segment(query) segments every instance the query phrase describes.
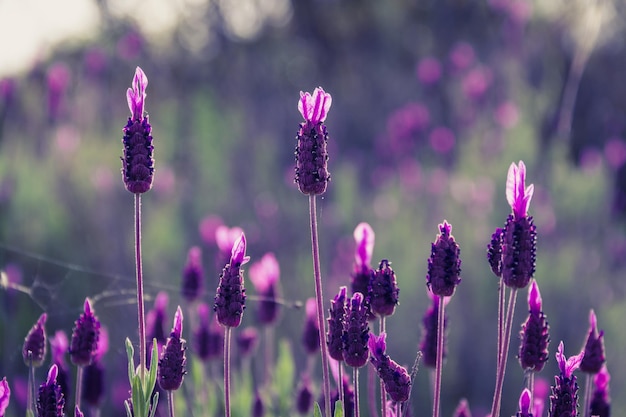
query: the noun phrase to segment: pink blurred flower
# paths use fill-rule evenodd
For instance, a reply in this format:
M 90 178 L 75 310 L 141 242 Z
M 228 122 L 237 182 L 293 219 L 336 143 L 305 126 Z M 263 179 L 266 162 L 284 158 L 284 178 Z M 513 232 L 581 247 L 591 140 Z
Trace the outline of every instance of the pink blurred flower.
M 422 84 L 427 85 L 431 85 L 437 83 L 441 79 L 442 73 L 442 68 L 441 64 L 439 60 L 433 57 L 426 57 L 419 62 L 417 66 L 417 75 L 418 79 Z
M 429 142 L 432 149 L 436 152 L 441 154 L 445 154 L 451 151 L 454 147 L 456 141 L 454 132 L 450 129 L 446 127 L 440 126 L 432 130 L 429 136 Z
M 466 97 L 472 100 L 478 100 L 482 98 L 490 87 L 492 83 L 493 75 L 492 71 L 488 67 L 482 66 L 478 66 L 470 71 L 462 80 L 462 90 Z
M 612 137 L 606 141 L 605 145 L 604 150 L 605 157 L 608 163 L 611 168 L 616 169 L 620 168 L 626 161 L 626 142 L 623 138 L 617 137 Z
M 452 50 L 449 55 L 449 59 L 452 65 L 455 70 L 464 70 L 470 67 L 474 63 L 475 59 L 475 54 L 473 46 L 467 42 L 461 41 L 454 45 Z
M 205 244 L 210 245 L 216 243 L 216 239 L 217 231 L 218 227 L 223 226 L 223 222 L 221 218 L 216 215 L 211 214 L 204 217 L 201 221 L 199 225 L 199 233 L 201 238 Z
M 495 121 L 502 127 L 506 129 L 509 129 L 517 125 L 519 118 L 519 111 L 517 106 L 514 102 L 510 101 L 506 101 L 502 103 L 495 109 L 494 116 Z

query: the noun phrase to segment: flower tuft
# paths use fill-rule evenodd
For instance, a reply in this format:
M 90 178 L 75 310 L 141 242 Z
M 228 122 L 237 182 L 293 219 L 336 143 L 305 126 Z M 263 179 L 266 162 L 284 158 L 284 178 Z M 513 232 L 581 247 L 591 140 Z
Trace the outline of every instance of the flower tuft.
M 306 352 L 311 355 L 317 353 L 320 348 L 320 331 L 317 316 L 317 308 L 316 301 L 313 297 L 306 300 L 305 307 L 305 320 L 304 329 L 302 335 L 302 342 Z
M 170 391 L 177 390 L 182 384 L 185 373 L 186 361 L 186 342 L 182 337 L 183 315 L 179 305 L 174 317 L 174 322 L 172 330 L 163 350 L 158 365 L 157 379 L 161 388 L 166 391 Z
M 584 355 L 580 366 L 580 370 L 585 373 L 592 374 L 597 374 L 602 368 L 606 360 L 605 356 L 603 338 L 603 331 L 598 332 L 596 316 L 592 308 L 589 315 L 589 320 L 590 324 L 589 333 L 585 345 L 583 349 Z
M 578 414 L 578 385 L 576 379 L 573 373 L 580 365 L 584 352 L 566 359 L 563 353 L 563 342 L 560 342 L 556 355 L 557 362 L 559 366 L 560 374 L 555 377 L 555 384 L 552 388 L 552 394 L 550 397 L 550 416 L 567 417 L 576 417 Z
M 64 411 L 65 399 L 61 391 L 61 388 L 57 382 L 58 369 L 56 365 L 52 365 L 49 370 L 47 380 L 39 387 L 37 399 L 37 417 L 64 417 Z
M 5 376 L 0 382 L 0 417 L 4 416 L 9 403 L 11 391 Z
M 438 226 L 440 233 L 437 235 L 436 240 L 431 246 L 431 255 L 428 261 L 428 273 L 426 277 L 428 287 L 434 295 L 451 297 L 461 281 L 460 274 L 461 270 L 460 249 L 451 233 L 452 226 L 444 220 L 444 222 Z
M 532 184 L 527 187 L 525 186 L 526 174 L 526 168 L 523 161 L 519 161 L 519 165 L 512 163 L 509 168 L 507 175 L 506 188 L 506 194 L 507 200 L 512 209 L 513 213 L 515 219 L 523 218 L 527 216 L 528 209 L 534 192 L 534 185 Z
M 537 283 L 533 280 L 530 287 L 528 299 L 529 309 L 529 315 L 526 321 L 522 325 L 520 336 L 521 341 L 519 351 L 519 360 L 521 365 L 524 370 L 531 370 L 537 372 L 541 371 L 548 359 L 549 327 L 546 316 L 541 310 L 541 298 Z
M 22 350 L 23 359 L 26 365 L 29 366 L 39 367 L 43 362 L 45 358 L 47 349 L 45 329 L 45 325 L 47 318 L 47 314 L 43 312 L 37 321 L 30 330 L 25 338 Z
M 226 327 L 238 327 L 241 323 L 246 300 L 245 289 L 243 283 L 243 272 L 240 267 L 249 261 L 249 257 L 245 255 L 246 247 L 246 241 L 244 233 L 234 242 L 231 254 L 230 262 L 224 268 L 220 276 L 220 280 L 215 299 L 214 309 L 217 314 L 217 318 L 219 323 Z
M 502 240 L 503 228 L 496 228 L 495 232 L 492 234 L 491 241 L 487 248 L 487 256 L 492 272 L 498 277 L 502 277 Z
M 256 290 L 259 300 L 256 317 L 259 323 L 263 325 L 269 325 L 273 323 L 278 319 L 279 309 L 280 304 L 275 301 L 278 295 L 278 283 L 280 276 L 280 268 L 277 259 L 273 253 L 267 253 L 262 257 L 260 261 L 255 263 L 250 266 L 249 275 L 250 279 Z
M 200 248 L 196 246 L 189 249 L 187 257 L 187 261 L 184 267 L 182 275 L 182 296 L 189 302 L 196 300 L 201 295 L 204 282 L 204 270 L 202 264 L 202 252 Z
M 346 315 L 346 307 L 347 287 L 342 286 L 337 294 L 331 302 L 331 306 L 329 310 L 328 325 L 328 329 L 326 341 L 328 348 L 328 353 L 330 357 L 338 361 L 343 361 L 343 332 Z
M 399 290 L 396 279 L 395 273 L 391 267 L 391 263 L 384 258 L 380 263 L 378 268 L 370 281 L 370 286 L 369 290 L 371 311 L 380 316 L 389 316 L 393 314 L 398 303 Z
M 368 346 L 369 330 L 367 318 L 368 313 L 363 303 L 364 299 L 363 294 L 356 292 L 347 303 L 347 310 L 344 323 L 343 342 L 343 358 L 346 364 L 352 367 L 358 368 L 363 366 L 367 363 L 368 355 Z
M 531 393 L 526 387 L 522 392 L 520 396 L 519 403 L 519 411 L 516 415 L 516 417 L 533 417 L 531 410 Z
M 385 390 L 393 401 L 400 402 L 404 402 L 408 400 L 411 392 L 411 378 L 407 370 L 392 360 L 386 353 L 386 333 L 382 332 L 378 337 L 371 333 L 369 334 L 368 346 L 370 354 L 370 361 L 374 366 L 379 377 L 384 382 Z
M 84 311 L 75 323 L 70 344 L 69 352 L 72 363 L 78 366 L 85 366 L 90 364 L 95 353 L 98 347 L 99 336 L 100 332 L 100 322 L 94 314 L 89 299 L 86 299 L 84 305 Z

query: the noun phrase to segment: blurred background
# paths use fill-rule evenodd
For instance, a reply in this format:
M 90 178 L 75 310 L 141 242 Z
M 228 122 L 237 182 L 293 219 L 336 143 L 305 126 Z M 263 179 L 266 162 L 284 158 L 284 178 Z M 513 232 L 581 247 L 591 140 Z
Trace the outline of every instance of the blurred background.
M 615 415 L 626 415 L 626 360 L 624 355 L 626 302 L 626 72 L 626 2 L 605 0 L 372 1 L 364 0 L 66 0 L 57 2 L 0 0 L 0 267 L 7 273 L 0 295 L 0 373 L 17 386 L 26 382 L 27 370 L 20 359 L 23 337 L 42 312 L 48 313 L 47 334 L 63 329 L 69 333 L 86 297 L 94 299 L 94 308 L 111 335 L 103 415 L 119 414 L 128 391 L 123 340 L 127 335 L 136 342 L 133 240 L 133 200 L 120 179 L 121 136 L 129 114 L 125 94 L 138 65 L 149 77 L 146 106 L 153 129 L 156 163 L 154 188 L 143 197 L 143 245 L 148 309 L 159 291 L 169 293 L 169 324 L 177 303 L 182 305 L 181 276 L 189 247 L 200 246 L 206 273 L 203 300 L 211 305 L 223 263 L 214 233 L 219 225 L 244 228 L 252 262 L 273 251 L 281 267 L 281 294 L 286 301 L 275 338 L 290 340 L 298 368 L 306 365 L 301 341 L 305 311 L 292 305 L 314 296 L 307 199 L 293 183 L 295 137 L 301 117 L 297 110 L 298 93 L 321 86 L 334 97 L 328 119 L 331 184 L 318 203 L 322 270 L 327 301 L 350 280 L 354 259 L 353 228 L 362 221 L 370 223 L 376 234 L 374 262 L 389 258 L 398 278 L 401 304 L 387 321 L 389 354 L 400 364 L 412 365 L 421 336 L 420 321 L 429 304 L 425 282 L 426 262 L 440 222 L 447 219 L 461 248 L 463 281 L 448 306 L 448 354 L 443 376 L 442 415 L 451 415 L 461 397 L 467 398 L 475 416 L 489 413 L 495 378 L 497 283 L 486 260 L 486 247 L 495 228 L 503 225 L 510 211 L 505 196 L 506 173 L 511 162 L 523 160 L 536 191 L 529 210 L 538 228 L 537 278 L 551 328 L 550 361 L 539 377 L 551 383 L 557 370 L 554 352 L 562 339 L 567 357 L 580 351 L 587 335 L 589 310 L 594 308 L 605 339 Z M 514 415 L 525 378 L 515 357 L 518 330 L 527 310 L 525 289 L 519 294 L 504 395 L 503 415 Z M 428 416 L 431 410 L 430 369 L 419 369 L 412 398 L 413 416 Z M 23 415 L 19 388 L 15 388 L 8 416 Z M 243 326 L 255 325 L 254 299 L 250 298 Z M 256 294 L 248 280 L 248 294 Z

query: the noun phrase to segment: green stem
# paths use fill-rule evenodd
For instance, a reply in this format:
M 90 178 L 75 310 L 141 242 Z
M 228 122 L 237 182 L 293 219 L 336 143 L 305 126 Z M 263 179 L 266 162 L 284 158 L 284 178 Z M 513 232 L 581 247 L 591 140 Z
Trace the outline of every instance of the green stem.
M 445 305 L 443 296 L 439 296 L 438 316 L 437 339 L 437 349 L 436 368 L 434 392 L 433 411 L 433 417 L 439 417 L 440 408 L 442 365 L 443 358 L 444 338 L 443 332 L 444 330 L 444 309 Z
M 231 327 L 225 327 L 224 352 L 224 382 L 225 416 L 230 417 L 231 413 L 230 406 L 230 359 L 231 337 Z

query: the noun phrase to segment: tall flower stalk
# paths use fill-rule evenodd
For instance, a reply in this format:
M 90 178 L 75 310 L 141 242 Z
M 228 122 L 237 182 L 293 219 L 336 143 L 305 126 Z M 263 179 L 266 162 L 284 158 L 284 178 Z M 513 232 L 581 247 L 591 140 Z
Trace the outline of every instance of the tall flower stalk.
M 597 319 L 593 308 L 589 315 L 589 323 L 590 323 L 588 335 L 583 348 L 584 355 L 579 369 L 587 375 L 585 382 L 585 386 L 583 404 L 583 417 L 588 417 L 590 412 L 591 392 L 591 384 L 593 376 L 598 374 L 601 370 L 606 360 L 605 356 L 603 338 L 603 331 L 598 331 L 597 324 Z
M 314 90 L 313 94 L 301 92 L 298 108 L 305 121 L 301 123 L 297 136 L 295 179 L 300 191 L 304 194 L 309 196 L 309 205 L 312 251 L 317 309 L 323 376 L 323 383 L 326 415 L 329 416 L 331 412 L 330 399 L 330 386 L 329 363 L 327 352 L 327 347 L 323 339 L 326 333 L 325 328 L 322 282 L 319 254 L 316 208 L 316 196 L 323 194 L 326 190 L 330 175 L 327 168 L 328 153 L 327 148 L 328 134 L 324 123 L 332 101 L 331 95 L 319 87 Z

